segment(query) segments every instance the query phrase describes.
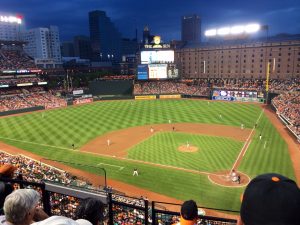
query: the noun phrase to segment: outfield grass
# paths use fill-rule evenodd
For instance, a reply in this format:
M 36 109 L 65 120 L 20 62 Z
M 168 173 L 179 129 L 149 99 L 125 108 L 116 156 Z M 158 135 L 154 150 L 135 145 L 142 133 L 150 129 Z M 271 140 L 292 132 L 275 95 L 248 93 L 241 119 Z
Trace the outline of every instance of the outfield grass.
M 260 114 L 261 108 L 256 105 L 219 102 L 213 102 L 209 104 L 205 101 L 185 100 L 157 100 L 153 101 L 121 101 L 99 102 L 92 104 L 42 112 L 38 112 L 14 117 L 0 118 L 0 140 L 7 143 L 40 155 L 47 158 L 91 165 L 103 163 L 124 167 L 122 171 L 115 167 L 105 166 L 109 178 L 115 179 L 182 200 L 194 198 L 201 206 L 238 210 L 240 203 L 239 199 L 243 188 L 224 188 L 210 183 L 206 176 L 193 174 L 181 171 L 134 163 L 129 161 L 120 161 L 112 158 L 98 157 L 70 150 L 73 142 L 78 147 L 98 136 L 111 131 L 124 128 L 149 124 L 155 124 L 168 123 L 169 118 L 174 123 L 185 122 L 219 124 L 234 126 L 238 126 L 242 123 L 248 128 L 252 128 Z M 172 134 L 165 132 L 153 137 L 130 150 L 128 157 L 199 170 L 210 171 L 225 169 L 229 166 L 237 155 L 242 144 L 225 138 L 186 134 Z M 262 172 L 278 172 L 294 179 L 294 175 L 286 144 L 274 127 L 266 117 L 262 116 L 253 139 L 239 169 L 252 177 Z M 157 148 L 151 150 L 149 146 L 175 145 L 185 141 L 190 137 L 200 148 L 198 159 L 204 160 L 200 166 L 196 158 L 189 156 L 183 157 L 179 152 L 175 152 L 167 148 L 163 151 Z M 77 165 L 73 166 L 94 173 L 101 174 L 101 170 L 94 169 Z M 132 177 L 132 171 L 134 167 L 138 167 L 141 174 L 139 177 Z M 262 132 L 263 140 L 259 141 L 258 136 Z M 222 151 L 225 146 L 231 151 Z M 264 149 L 264 143 L 267 139 L 267 145 Z M 179 163 L 178 158 L 184 159 Z M 161 157 L 156 156 L 161 153 Z

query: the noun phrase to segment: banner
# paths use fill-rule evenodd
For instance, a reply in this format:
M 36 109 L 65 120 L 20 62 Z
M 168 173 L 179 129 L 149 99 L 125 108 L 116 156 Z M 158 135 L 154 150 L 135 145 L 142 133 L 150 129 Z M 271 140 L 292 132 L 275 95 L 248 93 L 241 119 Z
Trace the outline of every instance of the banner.
M 135 100 L 149 100 L 156 99 L 156 95 L 147 95 L 143 96 L 135 96 Z
M 162 99 L 180 99 L 181 97 L 181 95 L 160 95 L 159 98 Z
M 93 102 L 93 98 L 77 98 L 79 99 L 76 99 L 73 101 L 73 105 L 84 104 L 85 103 L 89 103 Z

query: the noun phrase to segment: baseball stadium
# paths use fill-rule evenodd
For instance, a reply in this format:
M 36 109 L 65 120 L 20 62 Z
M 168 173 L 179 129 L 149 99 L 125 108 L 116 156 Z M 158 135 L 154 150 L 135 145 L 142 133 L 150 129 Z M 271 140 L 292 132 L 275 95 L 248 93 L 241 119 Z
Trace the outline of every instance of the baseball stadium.
M 300 180 L 300 85 L 299 70 L 300 40 L 269 40 L 261 42 L 224 46 L 186 46 L 174 49 L 172 45 L 156 43 L 150 44 L 137 53 L 135 65 L 136 74 L 120 74 L 109 68 L 40 68 L 23 48 L 26 42 L 18 41 L 0 41 L 0 136 L 1 182 L 14 184 L 14 188 L 32 188 L 41 191 L 44 210 L 51 215 L 63 215 L 73 218 L 79 200 L 86 197 L 95 197 L 105 203 L 108 224 L 173 224 L 179 217 L 180 204 L 189 198 L 197 202 L 199 216 L 204 224 L 237 224 L 243 194 L 250 181 L 260 174 L 271 173 L 281 174 L 299 184 Z M 235 57 L 236 53 L 251 58 L 230 75 L 221 72 L 221 59 Z M 281 68 L 278 72 L 273 55 L 281 51 L 293 64 L 293 68 L 288 72 Z M 209 55 L 218 55 L 218 73 L 213 68 L 215 59 L 210 60 Z M 235 67 L 235 62 L 226 61 L 223 67 Z M 198 63 L 194 72 L 194 60 Z

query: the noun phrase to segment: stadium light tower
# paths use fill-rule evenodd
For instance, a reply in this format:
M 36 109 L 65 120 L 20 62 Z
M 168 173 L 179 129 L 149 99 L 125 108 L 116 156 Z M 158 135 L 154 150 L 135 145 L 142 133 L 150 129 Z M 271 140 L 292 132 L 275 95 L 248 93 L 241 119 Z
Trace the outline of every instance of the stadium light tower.
M 236 25 L 229 27 L 229 26 L 216 29 L 210 29 L 205 31 L 205 35 L 206 37 L 223 36 L 233 35 L 249 34 L 258 32 L 262 28 L 260 24 L 252 23 L 254 24 L 240 25 Z

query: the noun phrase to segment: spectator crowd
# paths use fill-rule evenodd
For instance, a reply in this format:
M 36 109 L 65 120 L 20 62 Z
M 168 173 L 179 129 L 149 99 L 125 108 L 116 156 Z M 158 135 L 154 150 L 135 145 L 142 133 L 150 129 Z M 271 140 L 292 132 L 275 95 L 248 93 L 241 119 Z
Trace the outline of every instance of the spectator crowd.
M 136 82 L 134 85 L 134 95 L 149 94 L 177 94 L 197 96 L 203 96 L 208 97 L 210 93 L 210 89 L 207 85 L 207 83 L 203 82 L 196 84 L 188 82 L 163 81 L 147 81 L 145 82 Z
M 276 109 L 278 114 L 285 119 L 289 123 L 288 126 L 298 137 L 299 141 L 300 139 L 300 91 L 294 91 L 292 92 L 286 92 L 279 95 L 272 99 L 272 103 L 273 105 Z
M 266 89 L 266 80 L 246 79 L 230 79 L 208 78 L 206 79 L 196 79 L 176 81 L 139 81 L 135 83 L 134 88 L 134 95 L 161 94 L 179 94 L 195 96 L 204 96 L 208 97 L 211 90 L 216 89 L 226 90 L 241 91 L 249 91 L 264 92 Z M 269 92 L 276 93 L 281 93 L 287 91 L 295 91 L 300 90 L 300 79 L 294 79 L 292 80 L 269 80 Z
M 0 70 L 10 70 L 23 69 L 36 68 L 36 67 L 33 60 L 26 54 L 22 51 L 18 50 L 8 50 L 0 49 Z
M 55 225 L 67 224 L 78 225 L 97 225 L 106 224 L 108 209 L 101 201 L 94 198 L 78 199 L 74 197 L 66 196 L 55 193 L 51 194 L 50 202 L 53 216 L 48 216 L 41 207 L 42 203 L 40 197 L 42 192 L 41 189 L 28 186 L 27 189 L 20 189 L 20 186 L 14 186 L 14 191 L 12 190 L 3 196 L 4 192 L 1 192 L 1 202 L 3 210 L 0 214 L 0 224 L 25 225 L 44 225 L 48 224 Z M 260 175 L 253 179 L 247 186 L 243 195 L 239 220 L 237 225 L 247 225 L 258 224 L 262 225 L 273 224 L 282 224 L 297 225 L 300 220 L 300 191 L 296 183 L 292 180 L 279 174 L 272 173 Z M 66 185 L 70 185 L 74 182 L 78 185 L 90 185 L 90 184 L 73 176 L 66 172 L 26 157 L 18 155 L 11 155 L 4 152 L 0 152 L 0 177 L 5 177 L 12 178 L 17 175 L 20 180 L 20 174 L 22 174 L 24 180 L 39 182 L 43 179 L 56 181 Z M 113 201 L 111 206 L 113 223 L 115 225 L 134 225 L 145 224 L 146 218 L 149 223 L 153 223 L 150 212 L 147 219 L 143 210 L 138 207 L 144 207 L 144 202 L 140 199 L 130 198 L 123 196 L 115 195 Z M 169 225 L 192 224 L 202 225 L 213 224 L 232 225 L 237 223 L 231 222 L 219 222 L 204 218 L 199 218 L 199 209 L 195 201 L 189 200 L 181 204 L 180 216 L 170 214 L 170 213 L 163 215 L 159 213 L 156 218 L 156 224 L 163 225 Z M 0 185 L 4 184 L 1 180 Z
M 28 88 L 13 88 L 5 91 L 0 89 L 0 112 L 28 108 L 40 106 L 46 107 L 44 108 L 48 109 L 53 108 L 64 107 L 68 105 L 65 99 L 53 95 L 51 91 L 50 92 L 46 92 L 43 87 L 30 87 Z

